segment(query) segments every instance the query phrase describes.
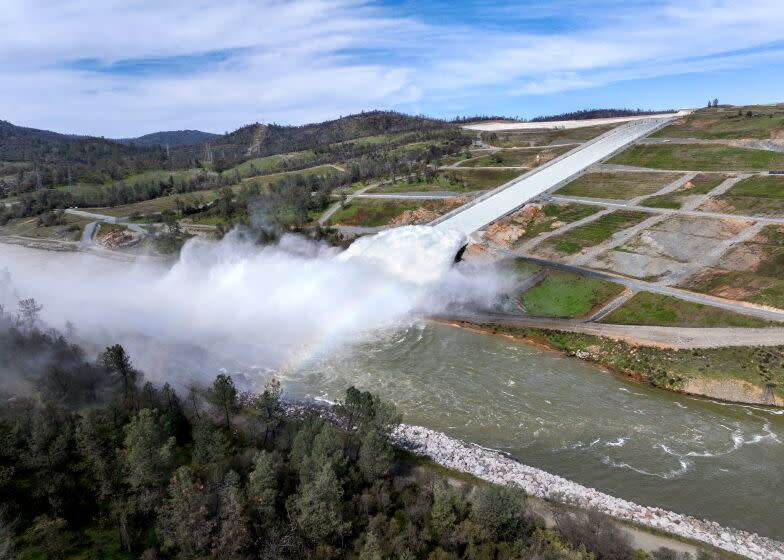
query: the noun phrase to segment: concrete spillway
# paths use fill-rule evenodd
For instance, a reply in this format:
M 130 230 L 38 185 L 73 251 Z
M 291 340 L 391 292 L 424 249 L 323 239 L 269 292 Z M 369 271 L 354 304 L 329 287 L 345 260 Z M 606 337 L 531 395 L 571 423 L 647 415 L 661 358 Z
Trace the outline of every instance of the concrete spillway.
M 467 236 L 519 208 L 535 197 L 562 184 L 592 165 L 603 160 L 634 141 L 647 135 L 671 120 L 671 116 L 663 118 L 652 118 L 635 121 L 620 126 L 584 144 L 562 156 L 509 182 L 436 220 L 430 224 L 437 228 L 458 230 Z

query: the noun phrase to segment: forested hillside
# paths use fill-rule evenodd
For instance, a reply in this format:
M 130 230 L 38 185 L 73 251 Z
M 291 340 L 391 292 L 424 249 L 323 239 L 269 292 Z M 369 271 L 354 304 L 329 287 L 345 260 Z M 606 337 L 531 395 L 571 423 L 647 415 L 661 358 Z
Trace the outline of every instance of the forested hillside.
M 89 183 L 100 183 L 124 178 L 133 173 L 163 166 L 167 157 L 164 148 L 140 148 L 101 138 L 65 135 L 52 132 L 16 126 L 0 120 L 0 178 L 13 184 L 16 191 L 20 192 L 81 181 Z
M 563 113 L 555 115 L 541 116 L 530 119 L 531 122 L 541 122 L 563 120 L 582 120 L 602 118 L 609 118 L 635 116 L 675 112 L 675 109 L 655 110 L 607 108 L 609 109 L 589 109 Z
M 241 392 L 229 376 L 221 374 L 208 386 L 175 392 L 171 386 L 147 383 L 121 345 L 110 346 L 93 360 L 57 331 L 41 330 L 36 301 L 23 299 L 16 314 L 0 311 L 0 355 L 8 358 L 0 366 L 0 560 L 81 558 L 128 559 L 339 559 L 383 560 L 389 558 L 416 559 L 659 560 L 683 558 L 663 548 L 653 556 L 634 550 L 615 524 L 600 515 L 556 510 L 557 530 L 546 529 L 520 490 L 470 481 L 395 450 L 388 435 L 400 420 L 394 406 L 369 393 L 349 387 L 342 402 L 330 409 L 284 403 L 279 385 L 273 378 L 259 393 Z
M 200 144 L 219 135 L 196 130 L 180 130 L 176 131 L 166 131 L 156 132 L 133 138 L 118 139 L 118 141 L 125 144 L 148 147 L 156 146 L 171 147 L 186 145 Z

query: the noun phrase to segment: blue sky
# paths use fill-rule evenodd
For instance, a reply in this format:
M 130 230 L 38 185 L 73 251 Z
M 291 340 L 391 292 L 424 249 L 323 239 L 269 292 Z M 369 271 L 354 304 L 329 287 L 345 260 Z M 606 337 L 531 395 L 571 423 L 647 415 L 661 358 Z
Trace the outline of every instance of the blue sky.
M 409 1 L 304 0 L 297 2 L 235 0 L 188 2 L 164 0 L 4 0 L 0 24 L 0 118 L 24 125 L 76 133 L 121 137 L 187 127 L 222 133 L 253 121 L 299 124 L 377 108 L 448 117 L 477 114 L 498 114 L 527 117 L 593 107 L 676 108 L 702 106 L 713 96 L 730 103 L 760 103 L 784 101 L 784 2 L 773 0 L 721 1 L 554 0 L 549 2 Z

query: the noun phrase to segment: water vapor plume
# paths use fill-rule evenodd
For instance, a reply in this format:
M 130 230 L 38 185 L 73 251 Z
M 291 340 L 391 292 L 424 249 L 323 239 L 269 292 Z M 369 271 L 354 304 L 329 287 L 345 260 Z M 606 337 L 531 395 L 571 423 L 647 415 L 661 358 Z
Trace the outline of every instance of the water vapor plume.
M 405 324 L 425 315 L 442 312 L 454 306 L 488 305 L 504 287 L 505 278 L 486 266 L 478 269 L 467 263 L 453 264 L 454 256 L 466 241 L 462 234 L 420 226 L 406 226 L 360 239 L 343 251 L 293 235 L 284 235 L 277 244 L 260 247 L 238 229 L 217 242 L 194 237 L 185 245 L 179 259 L 171 268 L 149 262 L 123 263 L 86 254 L 50 253 L 0 245 L 0 268 L 8 268 L 13 286 L 6 286 L 3 304 L 20 295 L 35 298 L 44 305 L 42 318 L 57 328 L 70 321 L 76 325 L 81 341 L 92 343 L 95 350 L 118 341 L 127 347 L 138 365 L 153 379 L 184 382 L 194 376 L 210 379 L 221 368 L 245 372 L 271 372 L 292 368 L 336 348 L 361 341 L 368 333 Z

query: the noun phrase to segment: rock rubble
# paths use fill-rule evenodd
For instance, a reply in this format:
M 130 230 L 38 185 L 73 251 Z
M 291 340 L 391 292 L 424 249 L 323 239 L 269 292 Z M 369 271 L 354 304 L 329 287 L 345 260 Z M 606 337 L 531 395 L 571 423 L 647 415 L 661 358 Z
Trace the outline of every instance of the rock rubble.
M 391 435 L 395 444 L 416 454 L 428 457 L 442 466 L 470 474 L 493 483 L 517 485 L 530 495 L 571 504 L 583 508 L 592 508 L 616 518 L 661 530 L 672 534 L 706 543 L 725 550 L 757 560 L 784 560 L 784 543 L 744 531 L 722 527 L 717 523 L 672 512 L 660 508 L 643 506 L 611 496 L 539 469 L 522 464 L 499 452 L 464 442 L 428 428 L 401 424 Z

